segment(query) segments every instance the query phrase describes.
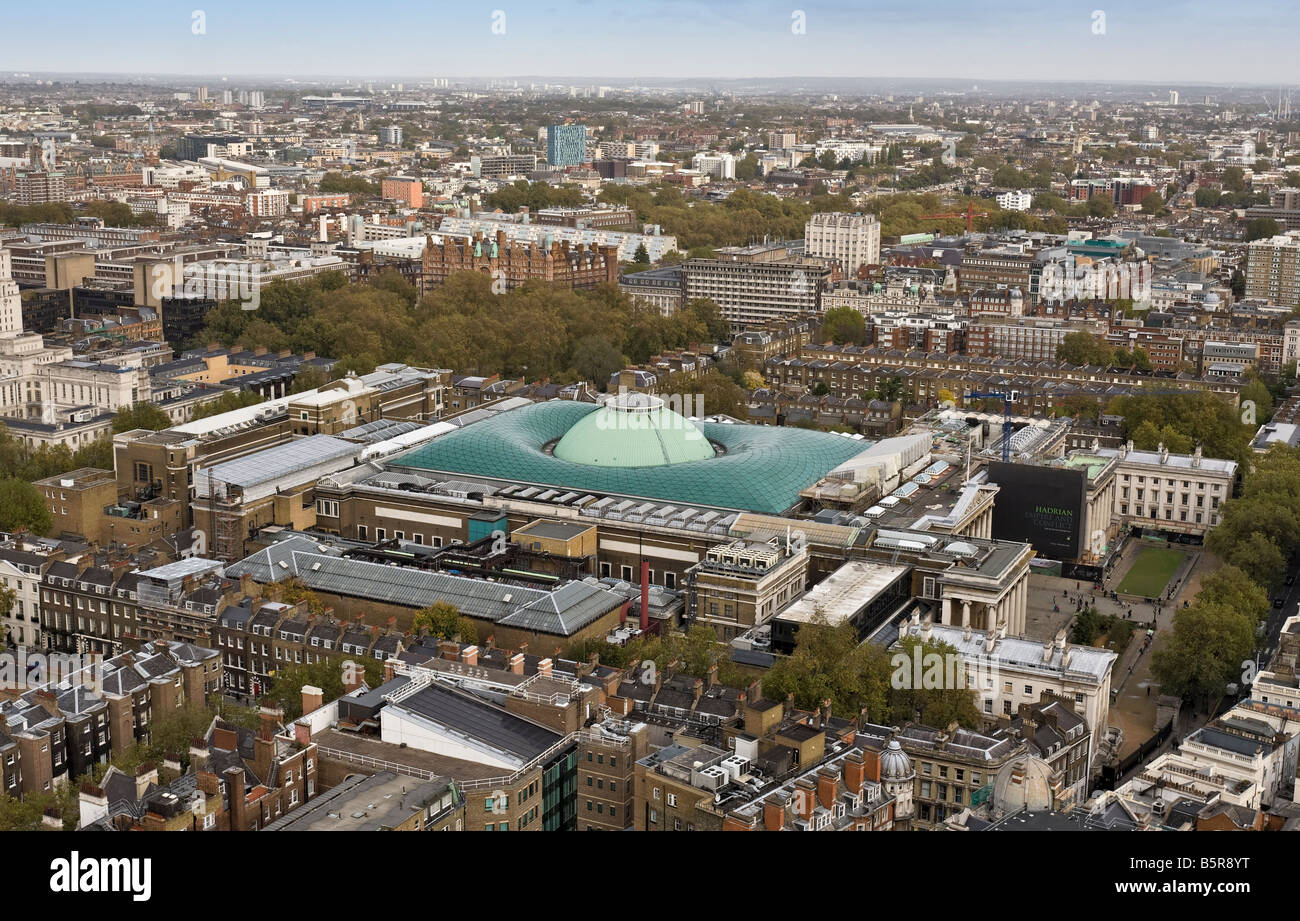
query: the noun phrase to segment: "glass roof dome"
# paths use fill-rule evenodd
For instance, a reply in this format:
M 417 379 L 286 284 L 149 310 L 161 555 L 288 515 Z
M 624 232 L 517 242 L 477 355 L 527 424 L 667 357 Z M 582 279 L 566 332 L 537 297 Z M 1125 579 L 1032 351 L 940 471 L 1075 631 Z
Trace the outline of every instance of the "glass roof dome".
M 624 392 L 607 399 L 601 408 L 585 416 L 570 428 L 554 446 L 553 453 L 558 459 L 589 466 L 626 468 L 657 467 L 712 458 L 716 453 L 714 447 L 694 423 L 667 407 L 660 397 L 637 392 Z

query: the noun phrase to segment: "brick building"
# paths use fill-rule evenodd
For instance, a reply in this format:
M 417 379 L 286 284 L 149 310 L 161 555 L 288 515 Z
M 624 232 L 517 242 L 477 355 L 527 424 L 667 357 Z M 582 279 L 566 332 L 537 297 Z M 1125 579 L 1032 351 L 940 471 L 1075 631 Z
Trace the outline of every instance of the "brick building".
M 587 288 L 602 284 L 618 285 L 619 279 L 618 249 L 614 246 L 570 246 L 567 241 L 553 242 L 549 245 L 509 241 L 504 230 L 498 230 L 494 238 L 488 240 L 481 232 L 468 239 L 442 238 L 438 244 L 429 237 L 422 259 L 422 289 L 426 293 L 440 285 L 454 272 L 480 272 L 490 276 L 498 293 L 511 290 L 529 280 L 542 280 L 570 288 Z

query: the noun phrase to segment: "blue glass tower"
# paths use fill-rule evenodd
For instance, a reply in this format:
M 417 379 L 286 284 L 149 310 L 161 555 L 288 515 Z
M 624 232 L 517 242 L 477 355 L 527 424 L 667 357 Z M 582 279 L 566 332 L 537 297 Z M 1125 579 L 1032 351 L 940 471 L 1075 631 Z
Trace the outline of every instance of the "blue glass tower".
M 564 125 L 552 125 L 547 127 L 547 160 L 550 166 L 561 168 L 581 165 L 586 159 L 586 126 L 578 124 L 568 124 Z

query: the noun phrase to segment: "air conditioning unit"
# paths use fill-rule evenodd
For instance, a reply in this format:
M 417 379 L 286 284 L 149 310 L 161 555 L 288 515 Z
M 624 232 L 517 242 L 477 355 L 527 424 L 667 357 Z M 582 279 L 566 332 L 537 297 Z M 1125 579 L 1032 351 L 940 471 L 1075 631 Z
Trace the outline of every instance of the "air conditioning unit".
M 714 791 L 718 790 L 727 784 L 730 779 L 728 772 L 721 767 L 716 765 L 700 770 L 694 780 L 696 785 L 703 789 Z

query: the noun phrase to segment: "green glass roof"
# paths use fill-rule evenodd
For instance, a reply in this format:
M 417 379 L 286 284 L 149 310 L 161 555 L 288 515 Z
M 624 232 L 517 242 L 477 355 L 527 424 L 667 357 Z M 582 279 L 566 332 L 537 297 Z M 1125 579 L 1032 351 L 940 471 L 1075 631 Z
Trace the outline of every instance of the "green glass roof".
M 560 439 L 601 408 L 591 404 L 554 400 L 509 411 L 442 436 L 393 460 L 396 466 L 469 475 L 594 492 L 776 514 L 797 503 L 799 490 L 811 485 L 836 466 L 870 446 L 872 442 L 795 428 L 701 422 L 695 424 L 705 437 L 697 442 L 703 445 L 714 442 L 723 446 L 725 454 L 664 464 L 661 452 L 658 466 L 605 466 L 575 462 L 545 453 L 544 446 Z M 632 430 L 596 430 L 600 444 L 612 436 L 640 434 Z
M 651 467 L 706 459 L 714 457 L 714 449 L 697 426 L 678 413 L 664 407 L 661 400 L 631 393 L 628 398 L 602 407 L 578 420 L 553 448 L 554 457 L 575 463 L 605 467 Z M 617 406 L 632 407 L 630 412 Z

